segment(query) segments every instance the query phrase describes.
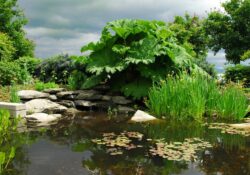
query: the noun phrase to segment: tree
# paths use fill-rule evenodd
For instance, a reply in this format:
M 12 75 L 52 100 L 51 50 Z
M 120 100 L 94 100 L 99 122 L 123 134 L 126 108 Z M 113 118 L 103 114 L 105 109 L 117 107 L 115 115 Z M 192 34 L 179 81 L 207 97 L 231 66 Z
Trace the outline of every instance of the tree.
M 249 55 L 250 45 L 250 0 L 231 0 L 221 4 L 223 8 L 224 8 L 225 12 L 223 12 L 216 10 L 209 13 L 204 25 L 204 29 L 209 36 L 209 46 L 216 54 L 219 50 L 224 49 L 226 54 L 226 59 L 231 63 L 238 64 L 242 60 L 249 58 L 250 54 Z
M 195 15 L 191 17 L 188 13 L 184 16 L 186 17 L 176 16 L 173 22 L 169 24 L 170 29 L 175 33 L 177 40 L 178 38 L 178 43 L 185 47 L 186 48 L 192 48 L 191 50 L 189 49 L 190 54 L 196 58 L 201 59 L 205 59 L 207 55 L 208 51 L 208 38 L 204 30 L 203 25 L 203 21 L 199 19 L 199 17 Z
M 24 15 L 22 10 L 21 10 L 17 4 L 17 0 L 0 0 L 0 32 L 7 34 L 12 41 L 14 47 L 16 51 L 14 55 L 13 56 L 14 59 L 18 59 L 19 57 L 26 56 L 33 56 L 34 46 L 33 42 L 27 39 L 24 32 L 23 27 L 28 22 Z
M 208 37 L 205 32 L 203 25 L 203 20 L 201 20 L 198 16 L 194 15 L 195 16 L 189 16 L 191 15 L 187 14 L 184 16 L 186 17 L 176 16 L 173 22 L 169 23 L 169 27 L 174 33 L 177 39 L 177 42 L 186 49 L 186 51 L 195 58 L 194 61 L 197 65 L 204 69 L 207 73 L 214 77 L 216 75 L 214 67 L 214 65 L 210 64 L 206 61 L 206 57 L 208 52 Z

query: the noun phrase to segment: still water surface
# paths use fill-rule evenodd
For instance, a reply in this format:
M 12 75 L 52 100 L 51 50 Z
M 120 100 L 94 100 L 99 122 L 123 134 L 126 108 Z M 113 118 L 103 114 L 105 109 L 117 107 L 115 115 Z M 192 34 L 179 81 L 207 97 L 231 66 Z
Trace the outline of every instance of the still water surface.
M 135 124 L 123 122 L 116 122 L 108 120 L 103 114 L 93 113 L 88 118 L 80 116 L 73 120 L 69 121 L 62 121 L 42 133 L 34 131 L 30 133 L 30 144 L 25 145 L 18 150 L 14 164 L 15 170 L 10 174 L 23 175 L 123 175 L 167 175 L 171 174 L 192 175 L 250 175 L 250 137 L 235 135 L 223 134 L 218 130 L 212 130 L 202 125 L 189 123 L 170 123 L 170 122 L 146 124 Z M 189 161 L 190 162 L 180 161 L 173 161 L 149 154 L 149 150 L 155 144 L 154 141 L 163 138 L 168 142 L 183 142 L 185 138 L 200 138 L 212 144 L 213 148 L 205 148 L 197 152 L 198 159 Z M 130 131 L 142 133 L 143 137 L 139 144 L 144 146 L 129 150 L 123 150 L 123 154 L 119 155 L 111 155 L 107 153 L 108 147 L 104 145 L 100 145 L 91 141 L 96 138 L 102 138 L 103 133 L 114 133 L 118 134 L 125 131 Z M 149 139 L 153 141 L 147 141 Z

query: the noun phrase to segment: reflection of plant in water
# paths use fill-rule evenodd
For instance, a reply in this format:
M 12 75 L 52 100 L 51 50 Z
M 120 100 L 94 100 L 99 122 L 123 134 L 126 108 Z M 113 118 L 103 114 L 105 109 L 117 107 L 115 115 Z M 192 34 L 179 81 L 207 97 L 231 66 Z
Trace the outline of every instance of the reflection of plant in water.
M 25 154 L 22 154 L 23 150 L 22 151 L 22 146 L 27 143 L 28 143 L 28 138 L 26 133 L 18 133 L 17 129 L 17 125 L 20 120 L 16 118 L 12 119 L 11 120 L 9 112 L 2 110 L 0 110 L 0 146 L 1 144 L 0 151 L 0 174 L 13 174 L 18 171 L 19 173 L 19 171 L 14 168 L 20 163 L 19 160 L 23 160 L 25 159 Z M 16 165 L 12 164 L 13 160 L 14 159 Z M 21 164 L 25 162 L 23 161 L 23 162 Z
M 210 154 L 203 154 L 202 156 L 202 160 L 199 165 L 200 169 L 206 173 L 207 174 L 216 174 L 218 173 L 224 175 L 249 175 L 250 169 L 250 147 L 243 149 L 245 150 L 236 149 L 236 147 L 230 150 L 225 149 L 223 146 L 216 146 L 218 147 L 214 147 L 211 151 Z

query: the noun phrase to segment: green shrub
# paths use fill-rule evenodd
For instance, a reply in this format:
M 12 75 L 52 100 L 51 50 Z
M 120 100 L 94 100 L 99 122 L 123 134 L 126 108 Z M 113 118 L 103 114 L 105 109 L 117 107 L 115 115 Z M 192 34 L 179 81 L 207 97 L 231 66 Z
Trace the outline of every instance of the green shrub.
M 35 89 L 39 91 L 42 91 L 46 89 L 56 88 L 60 87 L 56 84 L 57 83 L 51 82 L 46 83 L 42 82 L 39 81 L 35 83 Z
M 33 75 L 35 70 L 40 63 L 41 63 L 41 59 L 30 57 L 22 57 L 14 61 L 23 69 L 25 69 L 32 75 Z
M 246 97 L 243 91 L 236 86 L 235 85 L 231 85 L 224 88 L 221 88 L 217 86 L 214 80 L 205 78 L 201 76 L 191 76 L 183 75 L 179 77 L 168 77 L 166 81 L 163 81 L 158 85 L 153 86 L 149 92 L 149 99 L 146 103 L 151 112 L 158 116 L 167 116 L 165 117 L 179 120 L 188 119 L 202 120 L 203 116 L 216 117 L 220 119 L 233 120 L 240 120 L 246 115 L 248 106 Z
M 59 84 L 67 84 L 67 82 L 69 78 L 73 71 L 78 71 L 83 74 L 84 74 L 85 69 L 83 64 L 81 64 L 73 59 L 67 55 L 58 55 L 58 56 L 46 59 L 41 62 L 37 67 L 35 74 L 37 78 L 44 82 L 55 82 Z
M 231 66 L 226 68 L 225 77 L 226 80 L 228 81 L 239 82 L 243 82 L 246 87 L 250 87 L 250 66 L 243 65 L 237 64 L 239 65 Z
M 14 62 L 0 61 L 0 83 L 2 86 L 14 84 L 13 83 L 19 84 L 23 84 L 30 81 L 31 80 L 31 76 L 30 75 L 26 69 L 22 69 L 19 65 L 18 63 Z
M 13 43 L 8 36 L 9 35 L 0 32 L 0 61 L 11 61 L 13 59 L 13 55 L 14 55 L 16 51 L 13 45 Z
M 120 91 L 127 96 L 131 96 L 135 99 L 140 99 L 148 94 L 148 90 L 152 85 L 154 81 L 158 81 L 165 78 L 168 73 L 177 73 L 182 71 L 195 72 L 206 74 L 201 68 L 194 63 L 194 58 L 190 55 L 188 53 L 185 48 L 179 45 L 175 36 L 174 32 L 171 31 L 164 22 L 160 21 L 131 20 L 126 19 L 111 22 L 103 29 L 101 39 L 96 43 L 90 43 L 81 49 L 82 52 L 91 51 L 90 55 L 89 55 L 82 61 L 87 63 L 86 70 L 93 75 L 87 79 L 83 85 L 84 88 L 90 88 L 102 82 L 106 82 L 113 88 L 111 89 Z

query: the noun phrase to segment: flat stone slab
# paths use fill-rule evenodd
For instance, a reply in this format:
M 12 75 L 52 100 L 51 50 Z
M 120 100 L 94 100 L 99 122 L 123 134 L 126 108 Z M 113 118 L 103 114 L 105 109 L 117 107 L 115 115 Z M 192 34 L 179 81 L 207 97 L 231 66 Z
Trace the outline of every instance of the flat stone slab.
M 63 88 L 52 88 L 50 89 L 45 89 L 43 92 L 51 94 L 55 94 L 66 90 Z
M 26 110 L 26 108 L 25 104 L 17 103 L 12 103 L 4 102 L 0 102 L 0 109 L 5 109 L 18 111 L 21 110 Z
M 43 112 L 50 113 L 62 113 L 66 111 L 67 109 L 68 108 L 57 103 L 51 101 L 47 99 L 35 99 L 30 101 L 29 101 L 25 103 L 27 111 L 27 112 L 32 113 L 39 113 Z
M 37 91 L 33 90 L 22 90 L 18 92 L 18 97 L 19 95 L 20 99 L 24 100 L 28 100 L 40 98 L 47 98 L 51 95 L 50 94 Z
M 14 103 L 0 102 L 0 109 L 4 109 L 9 111 L 11 116 L 14 117 L 25 117 L 26 115 L 26 105 L 24 104 L 18 103 Z
M 56 121 L 58 121 L 61 117 L 62 119 L 62 115 L 60 114 L 53 114 L 39 113 L 35 113 L 31 115 L 27 115 L 26 118 L 29 124 L 30 123 L 35 124 L 37 126 L 46 126 L 51 124 Z
M 102 95 L 99 95 L 101 94 L 97 91 L 93 90 L 81 90 L 79 94 L 77 95 L 76 100 L 100 100 L 102 99 Z
M 153 116 L 152 116 L 145 112 L 140 110 L 137 110 L 133 117 L 132 116 L 131 121 L 138 122 L 145 122 L 155 120 L 157 120 L 157 118 L 156 118 Z
M 116 104 L 125 105 L 131 103 L 132 103 L 132 101 L 125 98 L 126 97 L 120 96 L 113 96 L 112 98 L 112 102 Z

